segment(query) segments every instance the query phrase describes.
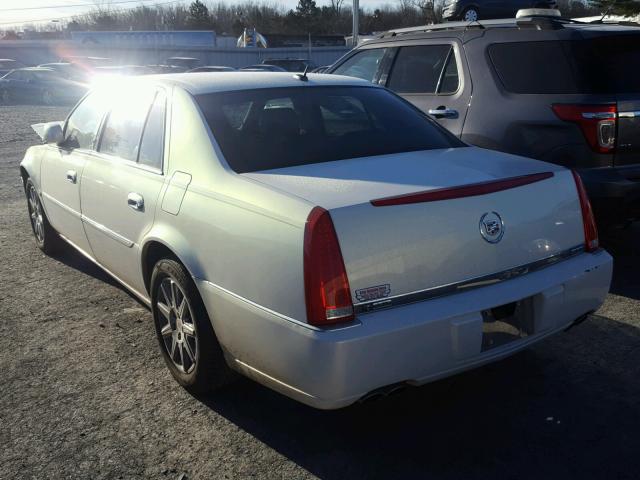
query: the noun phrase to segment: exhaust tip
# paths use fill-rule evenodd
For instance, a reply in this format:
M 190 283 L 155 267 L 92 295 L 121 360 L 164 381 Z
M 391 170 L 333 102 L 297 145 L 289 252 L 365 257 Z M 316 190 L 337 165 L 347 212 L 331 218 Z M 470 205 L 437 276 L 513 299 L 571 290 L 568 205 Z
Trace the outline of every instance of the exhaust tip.
M 360 399 L 358 402 L 362 404 L 371 402 L 376 401 L 384 397 L 388 397 L 396 394 L 404 390 L 407 386 L 407 382 L 400 382 L 373 390 L 362 397 Z

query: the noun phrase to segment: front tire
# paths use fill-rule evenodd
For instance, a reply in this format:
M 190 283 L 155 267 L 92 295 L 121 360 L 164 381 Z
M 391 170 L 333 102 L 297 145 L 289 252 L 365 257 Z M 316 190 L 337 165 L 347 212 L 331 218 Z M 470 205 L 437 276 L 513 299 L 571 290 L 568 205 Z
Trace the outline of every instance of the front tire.
M 48 255 L 52 255 L 59 250 L 62 242 L 59 236 L 55 230 L 50 224 L 42 206 L 38 193 L 31 179 L 27 179 L 25 186 L 25 190 L 27 198 L 29 216 L 36 243 L 43 252 Z
M 234 374 L 226 363 L 222 350 L 216 338 L 204 305 L 195 285 L 185 269 L 179 262 L 169 258 L 158 261 L 154 268 L 151 279 L 151 297 L 153 318 L 157 337 L 163 358 L 175 380 L 185 388 L 193 393 L 203 393 L 215 390 L 228 384 L 233 380 Z

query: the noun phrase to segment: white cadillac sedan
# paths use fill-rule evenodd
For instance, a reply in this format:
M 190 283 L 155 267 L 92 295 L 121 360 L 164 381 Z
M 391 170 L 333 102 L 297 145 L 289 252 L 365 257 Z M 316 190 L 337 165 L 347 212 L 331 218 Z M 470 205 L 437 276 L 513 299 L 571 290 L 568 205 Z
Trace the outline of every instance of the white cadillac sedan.
M 559 166 L 467 146 L 389 90 L 347 77 L 282 73 L 204 73 L 144 77 L 91 92 L 77 105 L 65 121 L 35 126 L 46 144 L 29 148 L 20 167 L 36 242 L 45 253 L 68 244 L 100 266 L 151 307 L 160 349 L 174 378 L 196 393 L 222 386 L 238 371 L 288 396 L 318 408 L 338 408 L 403 385 L 419 385 L 500 359 L 580 321 L 602 304 L 610 284 L 613 260 L 599 245 L 593 216 L 580 177 Z

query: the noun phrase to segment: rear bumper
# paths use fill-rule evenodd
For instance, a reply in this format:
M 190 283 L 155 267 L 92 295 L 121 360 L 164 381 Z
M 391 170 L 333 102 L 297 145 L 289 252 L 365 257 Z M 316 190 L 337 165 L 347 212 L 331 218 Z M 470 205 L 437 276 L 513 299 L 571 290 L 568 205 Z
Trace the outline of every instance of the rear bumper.
M 579 317 L 598 308 L 608 292 L 612 271 L 612 258 L 602 250 L 593 254 L 581 254 L 539 271 L 483 288 L 395 308 L 359 315 L 352 325 L 332 330 L 318 330 L 285 318 L 227 292 L 206 281 L 196 280 L 219 339 L 228 356 L 229 365 L 250 377 L 286 395 L 317 408 L 329 409 L 347 406 L 375 389 L 401 382 L 419 385 L 488 363 L 512 354 L 566 327 Z M 535 333 L 528 337 L 482 353 L 482 310 L 534 296 Z
M 640 164 L 627 166 L 579 170 L 580 175 L 584 183 L 593 206 L 596 217 L 599 223 L 613 223 L 633 219 L 640 218 Z

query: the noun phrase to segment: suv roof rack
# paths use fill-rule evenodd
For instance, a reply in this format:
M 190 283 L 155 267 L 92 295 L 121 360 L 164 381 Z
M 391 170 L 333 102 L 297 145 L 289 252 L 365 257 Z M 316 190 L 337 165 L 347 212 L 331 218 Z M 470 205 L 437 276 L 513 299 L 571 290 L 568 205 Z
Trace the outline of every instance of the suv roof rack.
M 519 17 L 506 19 L 495 19 L 467 22 L 448 22 L 437 24 L 412 27 L 390 30 L 382 33 L 378 38 L 386 38 L 409 34 L 453 30 L 485 29 L 494 28 L 534 28 L 538 30 L 559 29 L 563 28 L 567 24 L 588 24 L 588 23 L 560 16 L 558 10 L 542 9 L 527 9 L 518 11 Z

